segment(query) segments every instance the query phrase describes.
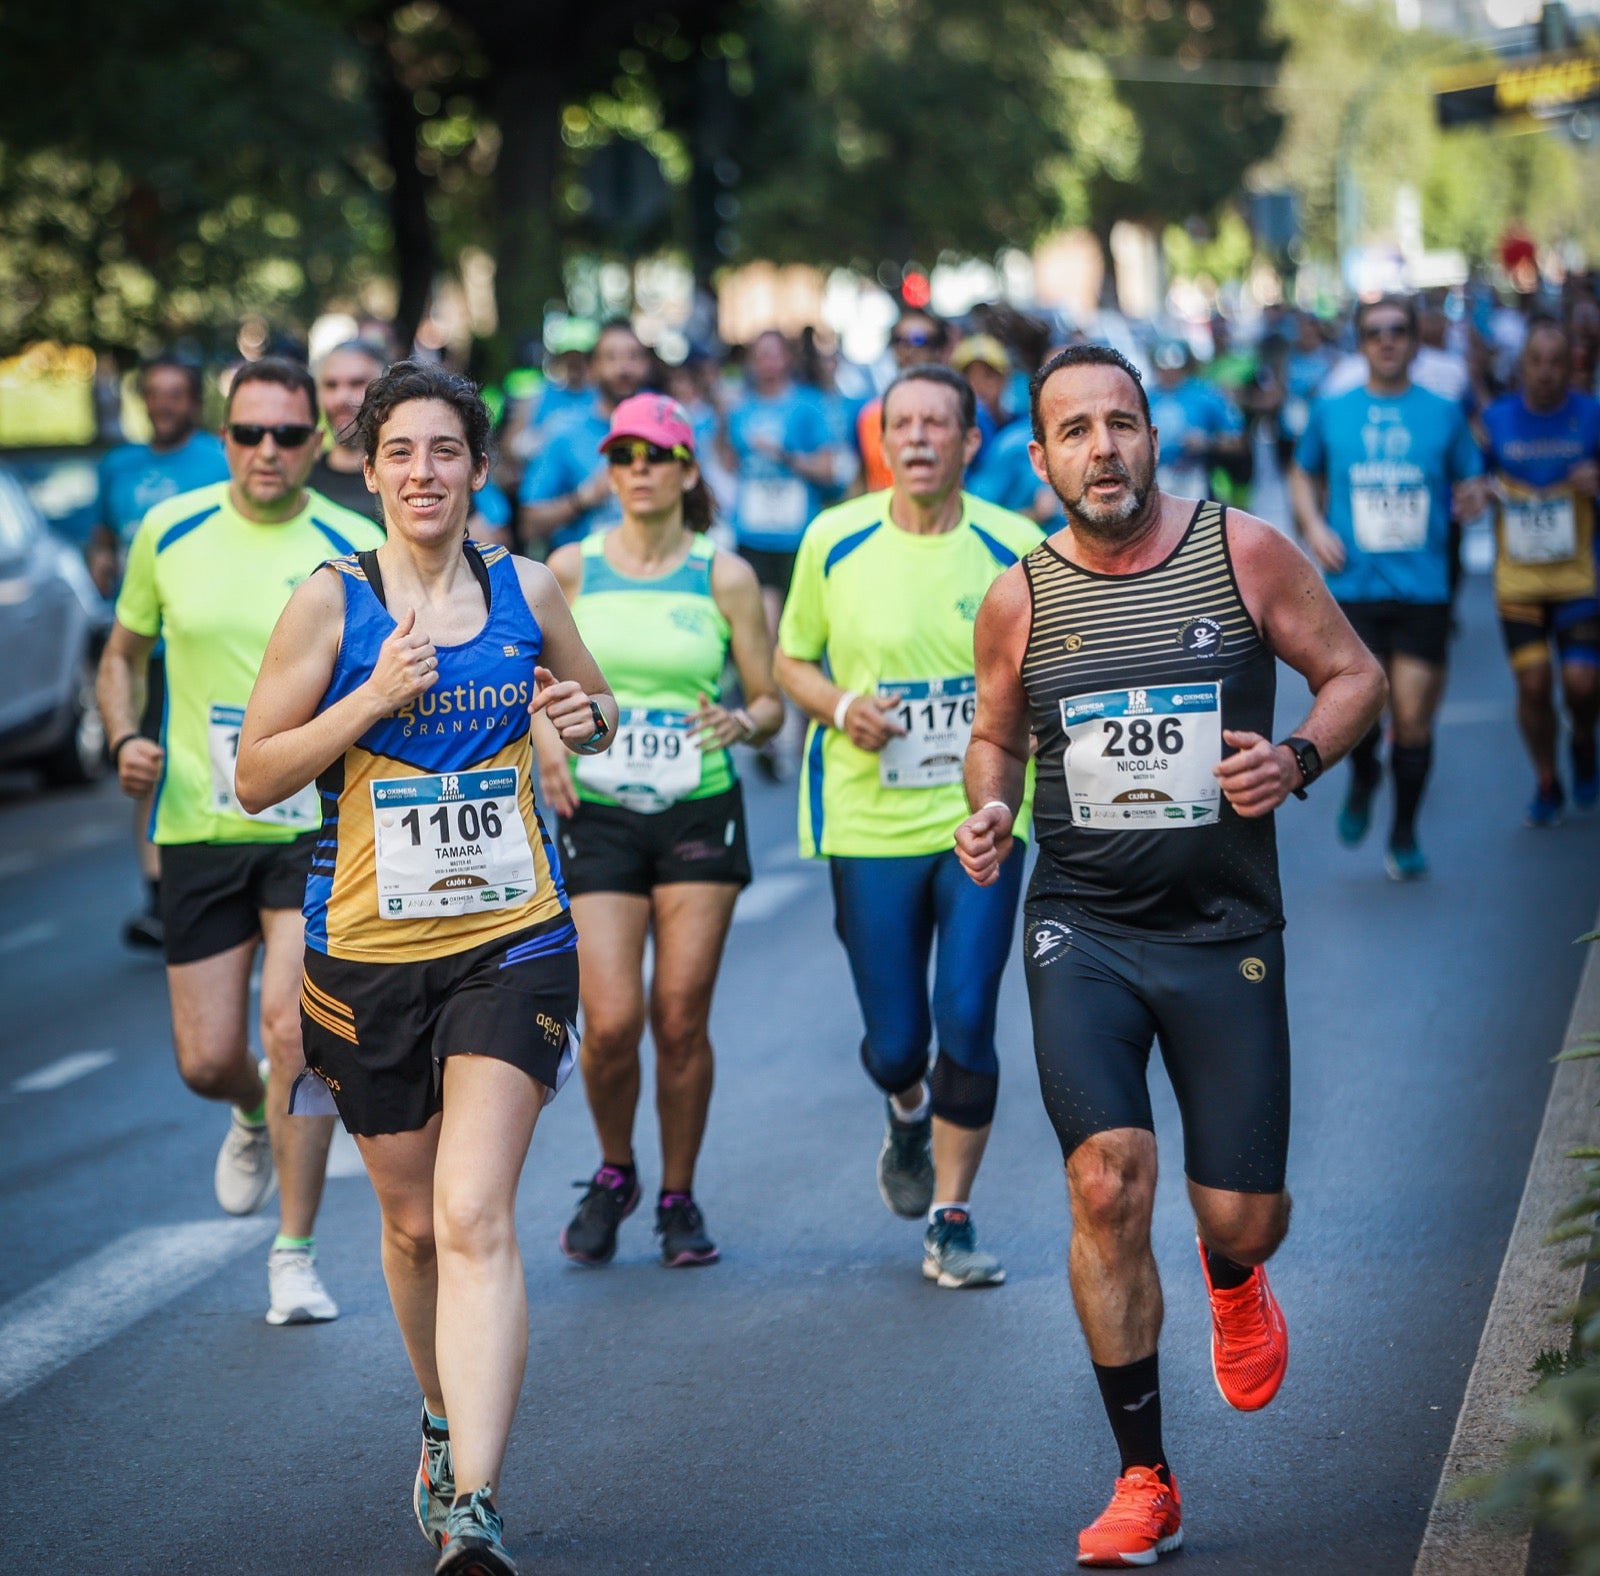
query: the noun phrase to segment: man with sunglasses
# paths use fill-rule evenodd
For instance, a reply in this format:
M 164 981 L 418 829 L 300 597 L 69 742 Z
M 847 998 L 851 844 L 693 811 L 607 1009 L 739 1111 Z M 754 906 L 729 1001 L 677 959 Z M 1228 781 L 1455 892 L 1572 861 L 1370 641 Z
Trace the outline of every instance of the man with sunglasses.
M 1413 384 L 1409 369 L 1418 344 L 1415 306 L 1408 299 L 1387 296 L 1359 307 L 1356 325 L 1368 371 L 1365 385 L 1315 405 L 1298 445 L 1290 477 L 1290 494 L 1301 535 L 1345 615 L 1386 669 L 1390 684 L 1392 813 L 1385 868 L 1396 882 L 1421 879 L 1429 868 L 1417 840 L 1416 819 L 1431 765 L 1433 720 L 1445 688 L 1450 628 L 1450 515 L 1469 520 L 1483 509 L 1482 460 L 1461 407 Z M 1353 848 L 1366 836 L 1380 776 L 1380 727 L 1376 724 L 1351 753 L 1350 787 L 1337 824 L 1341 841 Z
M 946 324 L 930 312 L 907 308 L 902 314 L 891 333 L 889 343 L 897 376 L 914 366 L 944 364 L 950 351 L 950 334 Z M 858 414 L 856 427 L 857 443 L 862 456 L 864 491 L 869 493 L 888 489 L 894 482 L 884 451 L 882 436 L 882 401 L 880 397 L 868 402 Z
M 372 519 L 338 508 L 305 485 L 317 452 L 317 398 L 310 371 L 297 362 L 269 357 L 241 368 L 229 390 L 223 433 L 229 480 L 171 498 L 150 510 L 135 535 L 99 677 L 99 701 L 123 791 L 133 797 L 154 789 L 152 836 L 162 855 L 161 907 L 176 1056 L 182 1078 L 198 1095 L 230 1104 L 233 1115 L 214 1170 L 217 1201 L 229 1214 L 251 1214 L 280 1187 L 281 1227 L 269 1257 L 269 1324 L 312 1322 L 338 1316 L 314 1268 L 313 1227 L 323 1185 L 332 1118 L 287 1118 L 288 1091 L 303 1067 L 299 1010 L 303 932 L 301 902 L 322 818 L 315 788 L 253 816 L 235 798 L 233 774 L 240 724 L 272 630 L 292 590 L 328 558 L 379 546 L 384 534 Z M 137 675 L 158 638 L 165 640 L 167 687 L 159 743 L 139 736 L 132 700 Z M 264 1078 L 248 1046 L 251 971 L 262 946 L 260 1033 L 271 1077 Z

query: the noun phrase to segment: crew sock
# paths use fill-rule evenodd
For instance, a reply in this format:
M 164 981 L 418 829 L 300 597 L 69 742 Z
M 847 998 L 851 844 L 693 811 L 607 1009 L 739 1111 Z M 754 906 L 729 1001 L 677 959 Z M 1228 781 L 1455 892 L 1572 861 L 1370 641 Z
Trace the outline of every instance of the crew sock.
M 608 1171 L 615 1173 L 621 1180 L 614 1185 L 620 1187 L 623 1191 L 631 1193 L 637 1177 L 636 1166 L 633 1162 L 619 1163 L 605 1158 L 598 1174 Z
M 1170 1483 L 1161 1433 L 1161 1407 L 1158 1352 L 1122 1367 L 1092 1364 L 1110 1425 L 1120 1453 L 1122 1473 L 1135 1465 L 1156 1469 L 1164 1482 Z
M 160 879 L 146 880 L 146 913 L 153 918 L 158 918 L 160 913 Z
M 898 1124 L 908 1126 L 922 1122 L 930 1115 L 932 1101 L 931 1091 L 925 1079 L 917 1086 L 920 1095 L 918 1104 L 913 1111 L 907 1112 L 902 1109 L 901 1102 L 909 1091 L 891 1098 L 890 1105 L 893 1118 Z
M 692 1203 L 692 1192 L 687 1190 L 673 1190 L 661 1189 L 658 1196 L 658 1208 L 665 1209 L 677 1204 Z
M 1381 777 L 1381 766 L 1378 755 L 1381 738 L 1381 728 L 1375 724 L 1351 750 L 1349 758 L 1352 776 L 1352 796 L 1370 797 Z
M 1206 1247 L 1205 1251 L 1207 1268 L 1212 1288 L 1218 1290 L 1230 1290 L 1239 1288 L 1248 1282 L 1253 1272 L 1251 1266 L 1242 1266 Z
M 435 1416 L 424 1403 L 424 1433 L 434 1440 L 442 1439 L 448 1436 L 449 1428 L 447 1417 Z
M 275 1236 L 272 1246 L 272 1251 L 287 1250 L 308 1250 L 314 1247 L 314 1236 L 300 1237 L 293 1237 L 280 1233 Z
M 1393 777 L 1395 801 L 1390 846 L 1396 848 L 1410 848 L 1416 844 L 1415 821 L 1431 766 L 1432 741 L 1422 746 L 1395 745 L 1391 752 L 1391 772 Z
M 241 1121 L 247 1126 L 254 1128 L 259 1128 L 265 1126 L 267 1119 L 266 1100 L 264 1095 L 259 1104 L 250 1110 L 242 1107 L 235 1107 Z

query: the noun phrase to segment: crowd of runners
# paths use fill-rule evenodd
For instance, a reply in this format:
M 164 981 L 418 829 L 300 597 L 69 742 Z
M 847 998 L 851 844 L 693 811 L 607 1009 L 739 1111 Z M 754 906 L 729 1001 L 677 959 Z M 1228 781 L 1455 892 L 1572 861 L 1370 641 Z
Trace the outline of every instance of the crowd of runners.
M 91 568 L 117 610 L 98 685 L 112 762 L 138 813 L 148 903 L 124 934 L 164 952 L 180 1076 L 229 1112 L 214 1184 L 226 1212 L 281 1211 L 267 1266 L 269 1324 L 334 1320 L 314 1236 L 334 1120 L 355 1136 L 382 1209 L 381 1264 L 422 1401 L 414 1512 L 445 1573 L 514 1573 L 495 1499 L 527 1359 L 528 1313 L 514 1199 L 540 1113 L 577 1065 L 594 1124 L 596 1168 L 557 1245 L 579 1265 L 605 1266 L 645 1192 L 634 1146 L 645 1028 L 654 1052 L 661 1163 L 654 1227 L 665 1266 L 713 1266 L 720 1250 L 694 1185 L 715 1079 L 710 1017 L 727 931 L 752 870 L 738 760 L 793 785 L 801 854 L 828 861 L 836 924 L 860 1008 L 862 1066 L 885 1105 L 875 1177 L 886 1207 L 921 1226 L 921 1272 L 945 1290 L 999 1286 L 1006 1269 L 980 1242 L 972 1199 L 998 1099 L 997 1000 L 1019 927 L 1040 1083 L 1069 1183 L 1070 1285 L 1120 1462 L 1109 1504 L 1078 1536 L 1080 1564 L 1147 1565 L 1182 1541 L 1181 1496 L 1162 1438 L 1161 1287 L 1150 1239 L 1157 1162 L 1146 1064 L 1157 1042 L 1178 1100 L 1218 1391 L 1240 1411 L 1272 1402 L 1288 1368 L 1288 1331 L 1264 1267 L 1288 1231 L 1289 1040 L 1274 813 L 1346 758 L 1337 835 L 1353 847 L 1368 836 L 1388 767 L 1386 870 L 1398 882 L 1427 876 L 1419 823 L 1448 665 L 1463 530 L 1492 519 L 1496 597 L 1534 786 L 1526 820 L 1541 830 L 1595 804 L 1600 623 L 1593 514 L 1600 440 L 1587 300 L 1454 323 L 1431 303 L 1382 296 L 1337 325 L 1281 311 L 1241 350 L 1221 318 L 1194 336 L 1153 337 L 1130 356 L 996 308 L 957 328 L 922 309 L 902 313 L 877 374 L 845 365 L 819 336 L 757 335 L 729 370 L 704 355 L 664 368 L 625 321 L 559 324 L 542 361 L 488 394 L 449 368 L 354 340 L 307 364 L 271 355 L 230 370 L 218 438 L 203 430 L 201 374 L 173 356 L 142 369 L 152 440 L 107 455 Z M 1293 522 L 1249 513 L 1254 464 L 1275 450 L 1288 475 Z M 1279 662 L 1306 682 L 1291 733 L 1273 735 Z M 259 1051 L 252 1048 L 251 974 L 260 965 Z

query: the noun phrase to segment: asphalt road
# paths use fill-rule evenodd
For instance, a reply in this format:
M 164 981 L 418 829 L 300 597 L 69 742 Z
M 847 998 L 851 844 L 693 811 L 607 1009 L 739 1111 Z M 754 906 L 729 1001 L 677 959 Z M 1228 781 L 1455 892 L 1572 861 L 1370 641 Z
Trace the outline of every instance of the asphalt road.
M 614 1266 L 585 1272 L 560 1258 L 554 1241 L 596 1153 L 576 1082 L 541 1121 L 519 1203 L 534 1348 L 501 1496 L 512 1549 L 541 1573 L 1050 1572 L 1070 1566 L 1076 1529 L 1104 1504 L 1116 1463 L 1065 1286 L 1066 1222 L 1059 1156 L 1037 1097 L 1020 965 L 1005 980 L 1000 1115 L 974 1206 L 983 1238 L 1008 1264 L 1004 1288 L 956 1295 L 920 1278 L 918 1228 L 885 1212 L 872 1181 L 882 1108 L 855 1060 L 860 1028 L 821 873 L 793 855 L 792 790 L 749 783 L 758 874 L 732 936 L 714 1018 L 720 1077 L 698 1191 L 725 1261 L 710 1271 L 667 1273 L 654 1262 L 646 1210 L 627 1225 Z M 1412 889 L 1387 882 L 1376 845 L 1351 854 L 1334 842 L 1337 781 L 1280 814 L 1295 1043 L 1294 1228 L 1273 1269 L 1293 1338 L 1289 1381 L 1265 1414 L 1232 1414 L 1215 1394 L 1171 1093 L 1155 1073 L 1164 1175 L 1155 1230 L 1168 1293 L 1163 1369 L 1168 1446 L 1186 1501 L 1186 1545 L 1176 1569 L 1234 1573 L 1409 1572 L 1519 1196 L 1562 1031 L 1600 891 L 1600 817 L 1537 834 L 1519 824 L 1529 785 L 1512 730 L 1508 685 L 1483 581 L 1470 583 L 1423 834 L 1436 874 Z M 273 1331 L 263 1323 L 266 1222 L 225 1222 L 211 1198 L 211 1166 L 226 1116 L 185 1092 L 173 1071 L 161 968 L 120 948 L 116 928 L 137 897 L 125 808 L 111 788 L 43 797 L 16 781 L 0 791 L 0 1195 L 6 1222 L 0 1306 L 0 1437 L 10 1469 L 1 1563 L 8 1570 L 417 1573 L 431 1568 L 407 1504 L 416 1455 L 416 1397 L 378 1271 L 376 1206 L 350 1147 L 339 1148 L 319 1234 L 321 1265 L 344 1314 L 333 1326 Z M 653 1134 L 640 1126 L 645 1186 L 659 1183 Z M 1283 731 L 1300 719 L 1300 691 L 1284 685 Z

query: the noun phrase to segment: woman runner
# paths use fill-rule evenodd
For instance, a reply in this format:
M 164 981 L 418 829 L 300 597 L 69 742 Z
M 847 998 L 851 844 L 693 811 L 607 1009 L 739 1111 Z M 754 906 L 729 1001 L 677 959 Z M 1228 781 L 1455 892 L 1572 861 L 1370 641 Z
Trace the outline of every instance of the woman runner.
M 612 740 L 617 708 L 552 576 L 542 566 L 466 540 L 473 495 L 487 477 L 489 416 L 472 383 L 432 366 L 401 361 L 370 386 L 360 413 L 367 486 L 379 494 L 390 535 L 381 549 L 332 561 L 297 589 L 276 626 L 242 729 L 235 784 L 248 808 L 277 802 L 316 777 L 324 821 L 306 892 L 307 943 L 302 1005 L 309 1073 L 298 1083 L 294 1110 L 331 1102 L 358 1142 L 383 1212 L 382 1260 L 397 1319 L 423 1395 L 423 1455 L 413 1494 L 417 1518 L 451 1576 L 514 1576 L 494 1498 L 527 1357 L 526 1293 L 514 1222 L 515 1191 L 539 1112 L 570 1071 L 578 990 L 576 943 L 557 855 L 532 804 L 531 715 L 543 713 L 567 749 L 598 753 Z
M 662 1172 L 655 1227 L 666 1266 L 708 1265 L 719 1257 L 691 1191 L 714 1078 L 707 1017 L 733 907 L 750 874 L 741 790 L 727 746 L 770 739 L 782 725 L 783 709 L 772 675 L 770 643 L 756 575 L 741 558 L 715 549 L 703 532 L 711 522 L 711 497 L 697 467 L 690 417 L 674 399 L 642 393 L 618 404 L 601 447 L 624 518 L 614 530 L 559 549 L 549 560 L 584 638 L 615 683 L 622 714 L 616 747 L 604 756 L 571 763 L 549 727 L 536 728 L 544 800 L 560 814 L 566 878 L 580 934 L 585 1034 L 580 1058 L 602 1160 L 559 1244 L 570 1259 L 596 1266 L 613 1258 L 620 1224 L 640 1200 L 632 1134 L 640 1087 L 639 1045 L 648 1014 L 655 1047 Z M 721 678 L 731 651 L 746 705 L 730 710 L 721 703 Z M 656 957 L 648 994 L 643 979 L 643 947 L 653 931 Z

